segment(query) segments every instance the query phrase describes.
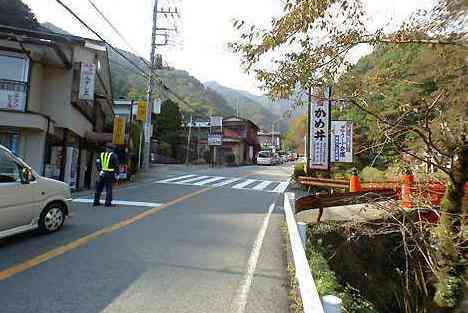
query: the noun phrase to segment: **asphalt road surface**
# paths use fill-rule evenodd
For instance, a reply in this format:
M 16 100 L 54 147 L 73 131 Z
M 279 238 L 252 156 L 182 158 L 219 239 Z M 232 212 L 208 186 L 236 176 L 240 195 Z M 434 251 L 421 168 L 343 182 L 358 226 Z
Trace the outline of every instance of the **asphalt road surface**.
M 288 300 L 286 263 L 280 231 L 282 220 L 282 197 L 290 171 L 290 167 L 249 167 L 214 169 L 178 166 L 158 166 L 141 182 L 125 186 L 115 191 L 114 200 L 121 201 L 115 208 L 91 207 L 91 194 L 75 194 L 74 215 L 59 233 L 40 235 L 34 232 L 0 240 L 0 313 L 112 313 L 121 312 L 138 313 L 233 312 L 237 313 L 288 312 Z

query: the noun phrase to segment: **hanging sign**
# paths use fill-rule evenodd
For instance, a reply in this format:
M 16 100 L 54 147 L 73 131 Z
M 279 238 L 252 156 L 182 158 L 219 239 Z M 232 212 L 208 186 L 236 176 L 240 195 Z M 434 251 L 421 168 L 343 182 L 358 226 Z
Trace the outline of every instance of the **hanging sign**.
M 87 100 L 94 101 L 95 78 L 95 74 L 96 68 L 94 64 L 90 63 L 82 63 L 81 68 L 80 80 L 79 99 L 82 100 Z
M 153 132 L 153 128 L 152 124 L 148 123 L 145 123 L 144 129 L 144 133 L 145 143 L 150 143 Z
M 312 103 L 312 108 L 310 122 L 310 132 L 309 136 L 310 144 L 310 167 L 313 169 L 328 169 L 329 165 L 329 135 L 330 127 L 329 129 L 330 121 L 330 106 L 328 100 L 318 101 L 319 102 Z
M 338 163 L 353 163 L 353 123 L 350 121 L 332 121 L 331 136 L 331 162 Z
M 114 118 L 113 137 L 113 144 L 118 145 L 122 145 L 124 144 L 125 136 L 125 126 L 126 122 L 125 118 L 121 117 L 116 117 Z
M 146 121 L 147 110 L 146 103 L 145 101 L 139 101 L 138 106 L 137 116 L 136 119 L 140 121 Z

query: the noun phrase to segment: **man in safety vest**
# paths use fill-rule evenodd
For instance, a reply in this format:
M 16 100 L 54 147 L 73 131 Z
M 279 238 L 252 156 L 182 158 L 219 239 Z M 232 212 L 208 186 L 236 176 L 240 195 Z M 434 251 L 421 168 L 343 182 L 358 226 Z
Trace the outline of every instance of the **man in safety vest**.
M 101 205 L 100 201 L 101 193 L 105 187 L 106 195 L 105 206 L 109 207 L 112 206 L 112 185 L 114 181 L 118 176 L 119 172 L 119 163 L 117 155 L 113 151 L 113 146 L 109 144 L 106 148 L 106 152 L 99 153 L 97 157 L 96 163 L 99 176 L 96 186 L 96 191 L 94 201 L 94 206 L 98 206 Z

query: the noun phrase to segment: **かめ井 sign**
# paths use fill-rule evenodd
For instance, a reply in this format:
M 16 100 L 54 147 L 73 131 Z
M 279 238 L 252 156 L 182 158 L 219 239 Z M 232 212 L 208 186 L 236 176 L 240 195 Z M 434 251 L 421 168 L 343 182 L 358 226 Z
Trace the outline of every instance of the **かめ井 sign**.
M 329 145 L 330 105 L 328 100 L 321 100 L 312 104 L 310 122 L 310 135 L 309 133 L 310 147 L 309 156 L 311 169 L 328 169 L 329 165 Z

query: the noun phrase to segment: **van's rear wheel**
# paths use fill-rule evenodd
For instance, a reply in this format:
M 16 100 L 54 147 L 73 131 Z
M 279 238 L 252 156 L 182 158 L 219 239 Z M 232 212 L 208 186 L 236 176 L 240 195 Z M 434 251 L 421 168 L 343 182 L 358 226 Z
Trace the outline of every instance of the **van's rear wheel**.
M 52 203 L 45 208 L 41 214 L 39 221 L 39 227 L 41 231 L 45 233 L 49 233 L 54 232 L 58 230 L 63 226 L 65 219 L 65 211 L 63 207 L 60 203 Z

